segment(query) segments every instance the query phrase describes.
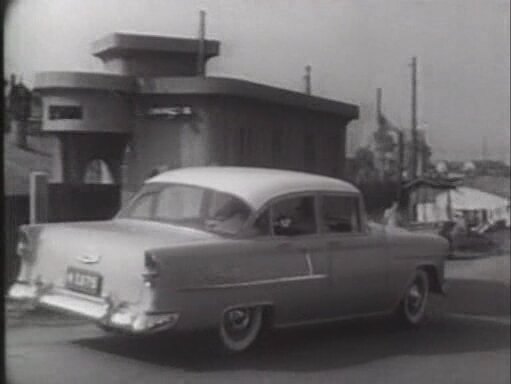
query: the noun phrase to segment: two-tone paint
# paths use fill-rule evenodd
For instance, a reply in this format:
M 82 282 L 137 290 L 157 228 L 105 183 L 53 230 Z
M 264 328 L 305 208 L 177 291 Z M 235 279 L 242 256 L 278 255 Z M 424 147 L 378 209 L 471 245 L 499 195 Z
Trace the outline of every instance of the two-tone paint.
M 366 221 L 362 197 L 357 189 L 346 182 L 326 177 L 295 172 L 264 169 L 224 167 L 203 167 L 170 171 L 150 179 L 147 183 L 174 183 L 205 187 L 229 193 L 240 198 L 252 208 L 252 214 L 240 235 L 228 237 L 170 224 L 117 217 L 110 221 L 54 224 L 25 226 L 21 228 L 22 243 L 19 252 L 23 262 L 18 280 L 8 292 L 11 298 L 28 300 L 34 304 L 71 312 L 96 321 L 107 327 L 135 333 L 153 332 L 166 329 L 187 330 L 217 327 L 225 311 L 231 308 L 263 306 L 270 313 L 273 326 L 279 327 L 390 312 L 395 309 L 418 268 L 424 269 L 430 277 L 432 290 L 441 293 L 444 285 L 444 260 L 448 250 L 447 242 L 440 237 L 415 234 L 402 229 L 389 229 Z M 349 195 L 357 198 L 361 215 L 362 231 L 354 233 L 320 233 L 289 237 L 269 235 L 253 235 L 250 229 L 254 221 L 265 208 L 280 199 L 296 195 L 314 196 L 316 208 L 322 196 L 332 194 Z M 66 271 L 70 266 L 102 275 L 101 294 L 93 296 L 66 289 Z

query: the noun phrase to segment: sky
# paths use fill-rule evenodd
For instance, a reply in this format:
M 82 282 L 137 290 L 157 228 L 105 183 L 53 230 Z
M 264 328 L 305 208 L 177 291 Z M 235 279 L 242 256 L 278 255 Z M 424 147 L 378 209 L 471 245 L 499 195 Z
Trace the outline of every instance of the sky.
M 4 77 L 11 73 L 21 74 L 25 83 L 32 85 L 35 72 L 49 70 L 104 71 L 101 61 L 90 54 L 92 42 L 111 32 L 124 31 L 187 37 L 198 37 L 199 9 L 207 12 L 206 37 L 221 40 L 221 55 L 208 61 L 207 75 L 239 78 L 303 92 L 305 65 L 312 65 L 312 91 L 314 95 L 357 104 L 361 109 L 361 118 L 349 125 L 348 152 L 352 153 L 358 146 L 367 144 L 376 125 L 375 110 L 376 88 L 383 89 L 383 113 L 395 124 L 408 130 L 411 124 L 411 57 L 416 55 L 418 62 L 418 110 L 419 124 L 433 150 L 434 159 L 460 160 L 479 159 L 485 152 L 488 158 L 509 162 L 510 142 L 510 0 L 13 0 L 7 8 L 4 20 Z

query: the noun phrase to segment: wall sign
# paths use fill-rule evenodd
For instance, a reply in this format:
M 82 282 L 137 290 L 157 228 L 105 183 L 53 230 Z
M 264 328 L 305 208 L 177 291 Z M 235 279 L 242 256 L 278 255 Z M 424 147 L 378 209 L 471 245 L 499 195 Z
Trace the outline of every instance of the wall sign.
M 171 119 L 176 118 L 182 116 L 192 116 L 192 108 L 188 106 L 175 106 L 173 107 L 152 107 L 147 109 L 142 112 L 139 116 L 144 117 L 158 117 Z
M 48 109 L 48 116 L 49 120 L 71 119 L 80 120 L 83 118 L 83 109 L 81 106 L 61 105 L 50 105 Z

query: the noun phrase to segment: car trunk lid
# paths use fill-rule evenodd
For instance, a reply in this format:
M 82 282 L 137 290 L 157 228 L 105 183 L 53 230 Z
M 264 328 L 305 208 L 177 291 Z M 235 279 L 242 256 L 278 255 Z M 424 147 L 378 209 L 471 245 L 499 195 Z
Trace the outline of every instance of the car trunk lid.
M 206 240 L 214 235 L 192 229 L 156 222 L 126 219 L 116 219 L 111 221 L 54 224 L 45 226 L 41 230 L 35 246 L 35 258 L 31 270 L 31 277 L 45 283 L 49 283 L 57 287 L 62 287 L 92 296 L 110 296 L 126 302 L 136 302 L 139 298 L 143 284 L 141 276 L 144 271 L 144 255 L 147 250 L 171 246 L 176 244 Z

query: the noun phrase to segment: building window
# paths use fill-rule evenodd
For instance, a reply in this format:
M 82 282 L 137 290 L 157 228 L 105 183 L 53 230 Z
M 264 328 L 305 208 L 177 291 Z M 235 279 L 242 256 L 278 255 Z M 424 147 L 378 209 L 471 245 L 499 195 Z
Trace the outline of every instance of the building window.
M 50 105 L 48 111 L 49 120 L 73 119 L 79 120 L 83 118 L 83 110 L 81 106 L 59 105 Z

